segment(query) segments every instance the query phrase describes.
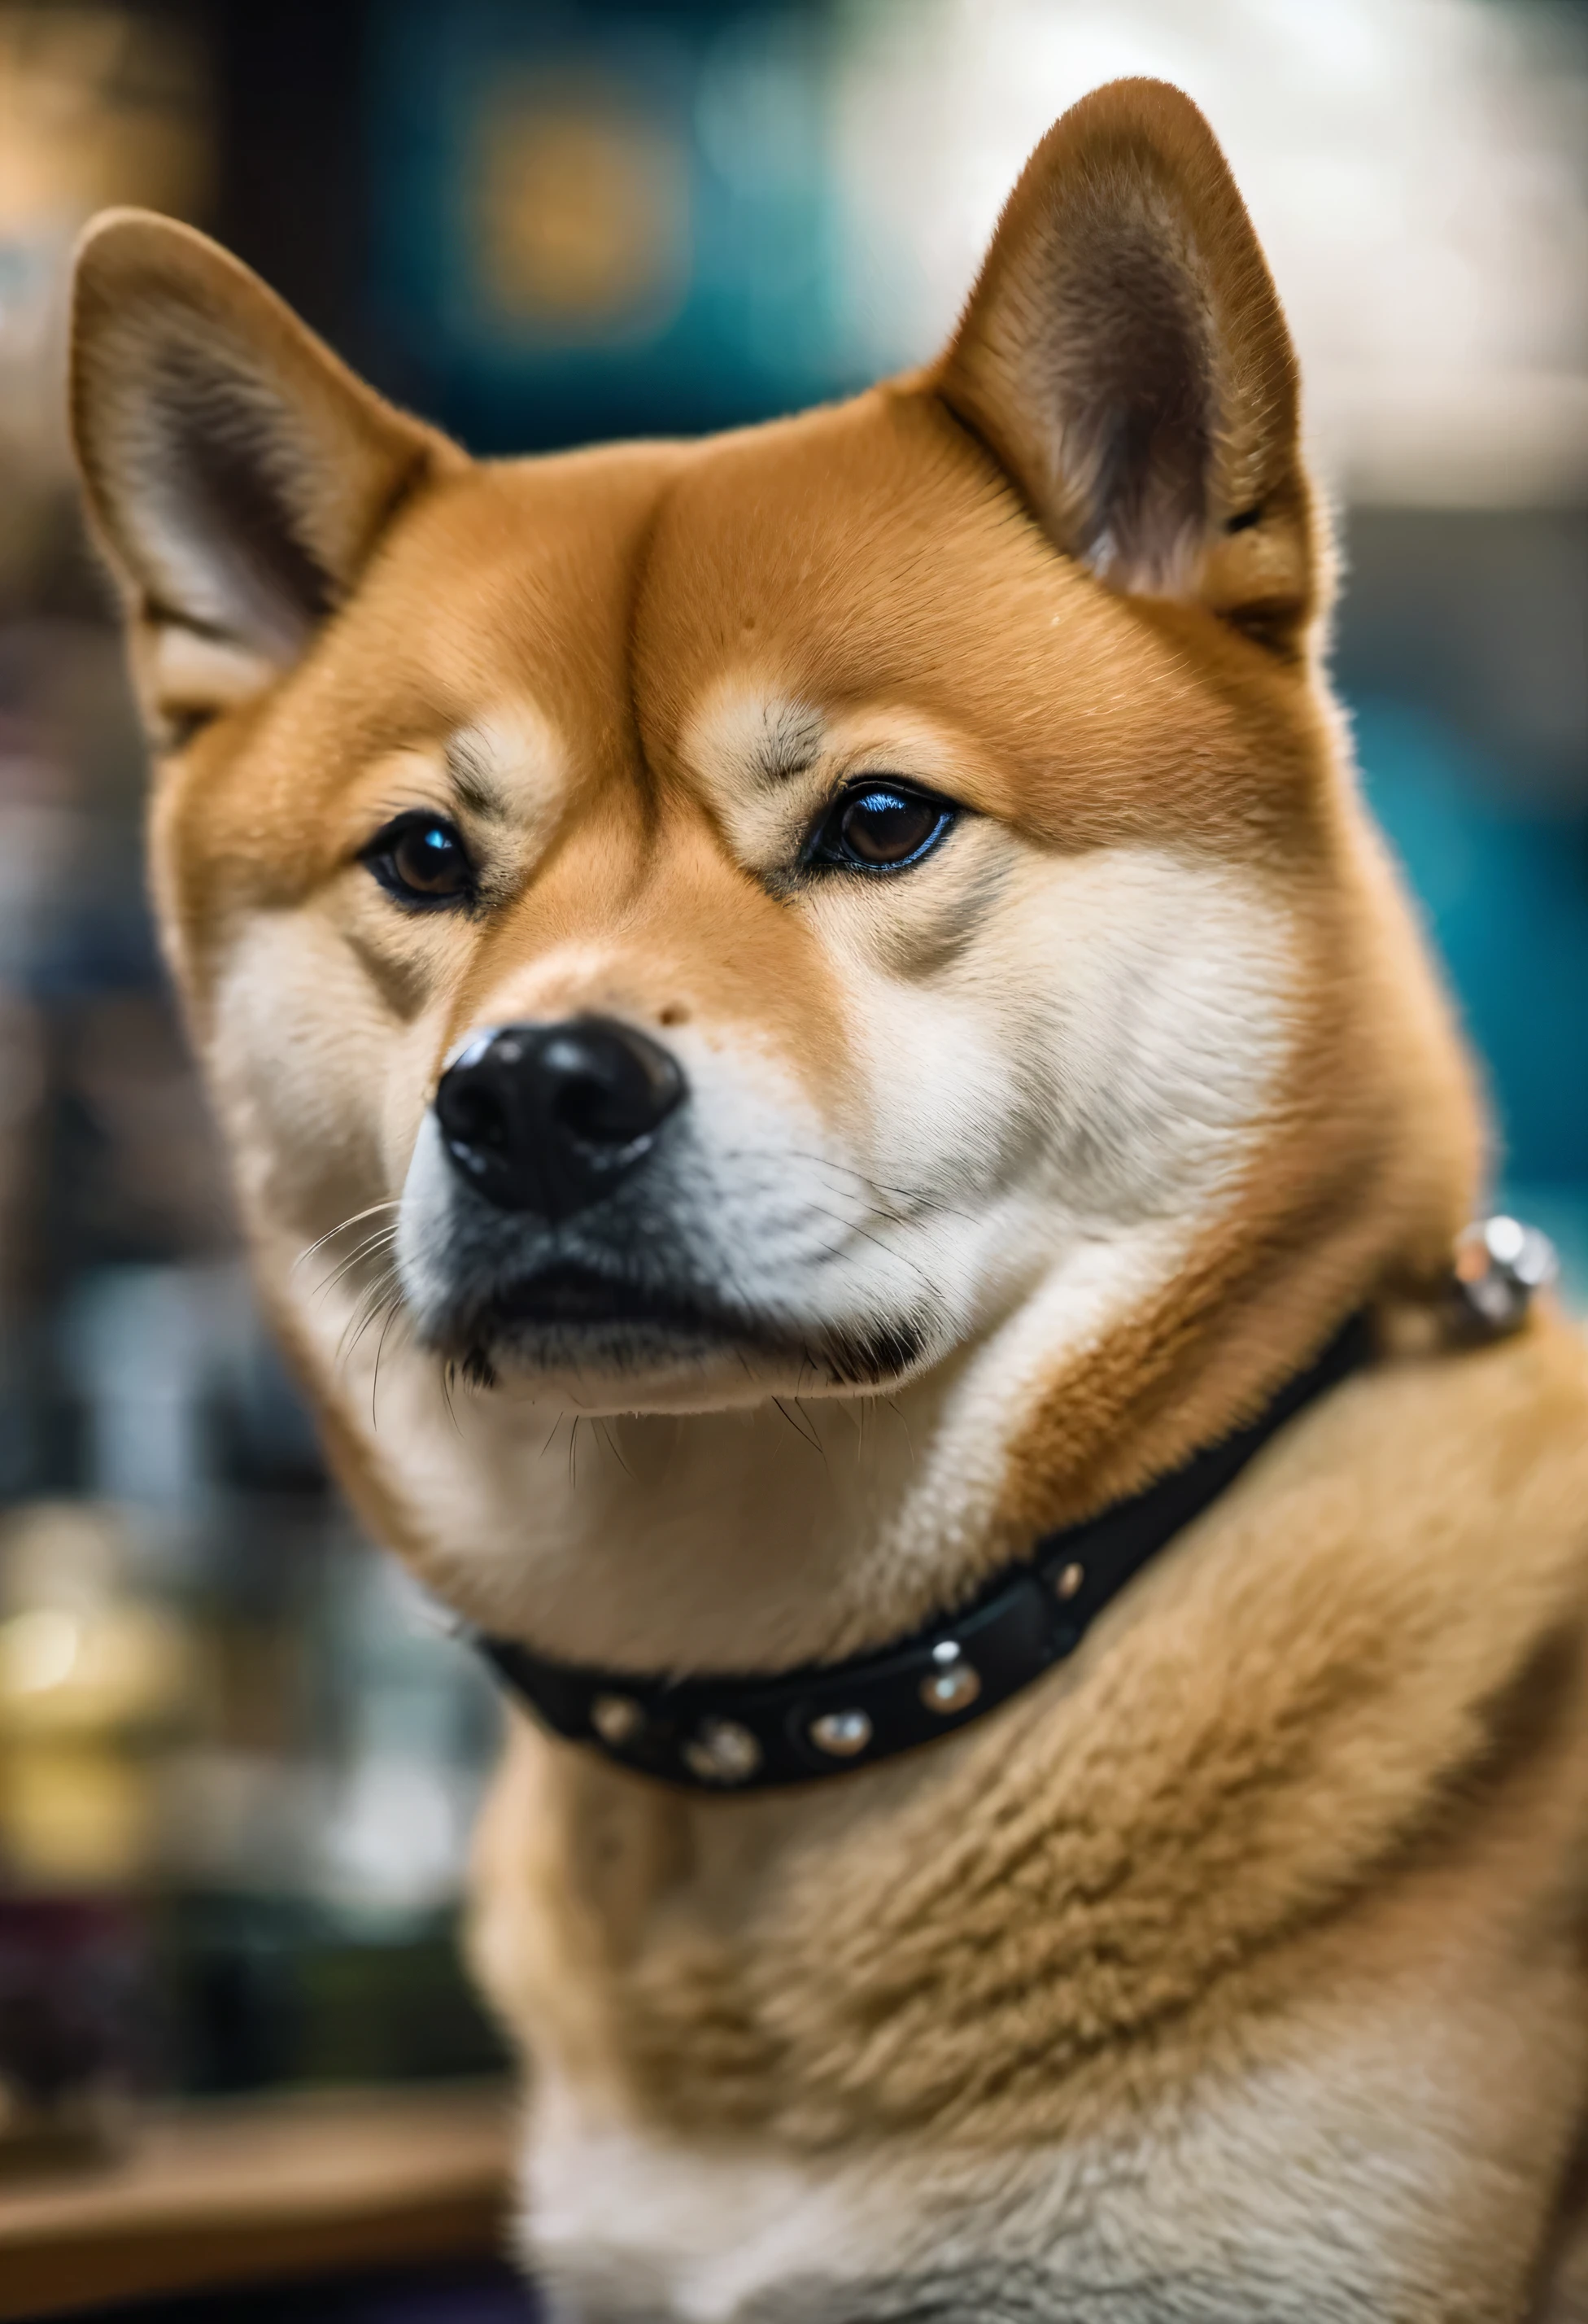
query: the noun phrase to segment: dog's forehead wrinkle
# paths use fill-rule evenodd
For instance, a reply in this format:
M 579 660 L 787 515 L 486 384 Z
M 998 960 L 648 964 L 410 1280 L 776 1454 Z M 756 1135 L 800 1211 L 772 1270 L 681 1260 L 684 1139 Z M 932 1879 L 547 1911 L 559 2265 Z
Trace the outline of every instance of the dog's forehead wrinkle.
M 718 677 L 686 713 L 682 730 L 684 757 L 709 781 L 728 785 L 748 780 L 753 786 L 773 788 L 813 769 L 827 742 L 827 721 L 815 705 L 748 670 Z
M 484 738 L 473 727 L 455 729 L 446 738 L 444 753 L 446 773 L 454 797 L 460 805 L 484 817 L 502 817 L 506 807 L 498 786 L 496 767 Z
M 824 737 L 823 721 L 816 710 L 794 701 L 768 698 L 762 706 L 762 733 L 752 770 L 766 781 L 776 780 L 808 770 L 821 753 Z
M 446 778 L 457 804 L 484 819 L 506 822 L 524 813 L 541 814 L 558 798 L 565 782 L 567 747 L 565 735 L 531 697 L 503 700 L 450 726 L 442 742 L 442 759 Z

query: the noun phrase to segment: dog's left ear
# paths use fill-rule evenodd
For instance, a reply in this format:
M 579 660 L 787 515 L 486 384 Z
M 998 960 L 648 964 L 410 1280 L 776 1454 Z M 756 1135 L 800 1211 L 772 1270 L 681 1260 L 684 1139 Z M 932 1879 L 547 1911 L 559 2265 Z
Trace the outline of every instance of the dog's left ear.
M 1309 492 L 1299 452 L 1298 367 L 1276 291 L 1229 169 L 1203 116 L 1182 93 L 1162 82 L 1124 79 L 1097 90 L 1060 118 L 1037 149 L 1013 193 L 955 337 L 934 378 L 939 392 L 1008 470 L 1053 541 L 1118 590 L 1203 605 L 1283 652 L 1293 649 L 1317 600 L 1319 562 Z
M 75 447 L 92 524 L 123 591 L 145 720 L 158 747 L 177 743 L 210 718 L 254 700 L 297 663 L 356 583 L 392 515 L 424 481 L 464 459 L 436 433 L 387 404 L 351 373 L 253 273 L 203 235 L 156 215 L 120 209 L 93 222 L 79 249 L 74 281 L 70 409 Z

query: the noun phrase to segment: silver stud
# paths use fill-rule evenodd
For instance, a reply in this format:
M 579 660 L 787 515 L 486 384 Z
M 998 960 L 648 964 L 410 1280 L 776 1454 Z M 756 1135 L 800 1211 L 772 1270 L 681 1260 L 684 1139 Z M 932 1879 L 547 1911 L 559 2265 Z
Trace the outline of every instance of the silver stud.
M 1074 1598 L 1082 1587 L 1085 1578 L 1084 1567 L 1079 1563 L 1073 1561 L 1065 1564 L 1054 1579 L 1053 1587 L 1056 1596 L 1063 1602 Z
M 928 1709 L 944 1717 L 968 1708 L 980 1694 L 982 1683 L 978 1672 L 964 1658 L 962 1650 L 956 1642 L 944 1641 L 932 1648 L 932 1660 L 939 1666 L 922 1682 L 920 1698 Z
M 740 1784 L 753 1775 L 761 1764 L 761 1748 L 750 1729 L 732 1720 L 707 1720 L 683 1748 L 683 1757 L 692 1772 L 704 1781 L 726 1784 Z
M 620 1748 L 632 1739 L 643 1724 L 643 1713 L 639 1704 L 631 1697 L 617 1693 L 601 1693 L 595 1697 L 590 1706 L 591 1724 L 599 1737 L 611 1748 Z
M 855 1709 L 828 1713 L 817 1718 L 808 1729 L 812 1741 L 822 1750 L 838 1757 L 851 1757 L 864 1749 L 873 1736 L 873 1721 L 864 1710 Z
M 1466 1326 L 1484 1337 L 1497 1337 L 1518 1329 L 1527 1317 L 1534 1294 L 1554 1281 L 1559 1268 L 1554 1247 L 1543 1232 L 1501 1214 L 1473 1223 L 1461 1233 L 1455 1247 L 1456 1291 Z

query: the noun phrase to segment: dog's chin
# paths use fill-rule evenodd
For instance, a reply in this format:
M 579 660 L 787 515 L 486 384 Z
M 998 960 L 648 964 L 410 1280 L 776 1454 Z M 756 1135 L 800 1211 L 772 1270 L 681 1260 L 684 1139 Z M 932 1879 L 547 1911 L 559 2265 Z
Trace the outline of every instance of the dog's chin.
M 659 1289 L 629 1278 L 564 1263 L 509 1279 L 475 1296 L 422 1336 L 472 1384 L 485 1390 L 517 1383 L 609 1399 L 617 1409 L 695 1409 L 762 1401 L 769 1396 L 887 1390 L 919 1369 L 925 1351 L 923 1333 L 908 1318 L 844 1332 L 816 1325 L 808 1331 L 748 1314 L 698 1293 Z

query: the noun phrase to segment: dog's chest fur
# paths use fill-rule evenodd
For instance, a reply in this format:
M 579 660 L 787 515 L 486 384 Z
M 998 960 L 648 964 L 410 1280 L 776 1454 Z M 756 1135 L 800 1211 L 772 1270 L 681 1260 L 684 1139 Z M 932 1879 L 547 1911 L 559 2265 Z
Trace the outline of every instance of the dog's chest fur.
M 613 1779 L 523 1729 L 485 1828 L 476 1957 L 537 2068 L 526 2163 L 536 2258 L 582 2323 L 923 2319 L 947 2324 L 1072 2315 L 1159 2324 L 1195 2318 L 1492 2319 L 1516 2315 L 1570 2145 L 1588 2045 L 1581 1960 L 1588 1764 L 1579 1632 L 1588 1484 L 1588 1390 L 1576 1340 L 1547 1328 L 1513 1349 L 1367 1376 L 1297 1427 L 1105 1623 L 1071 1672 L 942 1751 L 798 1802 L 699 1805 Z
M 1320 2317 L 1375 2324 L 1387 2316 L 1491 2318 L 1510 2313 L 1525 2256 L 1506 2203 L 1515 2190 L 1492 2156 L 1452 2155 L 1432 2128 L 1386 2162 L 1381 2144 L 1385 2122 L 1402 2110 L 1409 2070 L 1455 2115 L 1472 2106 L 1473 2089 L 1435 2052 L 1418 2056 L 1388 2015 L 1382 2026 L 1242 2084 L 1189 2089 L 1119 2131 L 1029 2154 L 870 2154 L 852 2168 L 798 2170 L 775 2158 L 655 2141 L 604 2125 L 578 2123 L 567 2105 L 543 2098 L 527 2158 L 526 2192 L 537 2226 L 528 2251 L 574 2324 L 1043 2324 L 1071 2315 L 1124 2324 L 1311 2324 Z

